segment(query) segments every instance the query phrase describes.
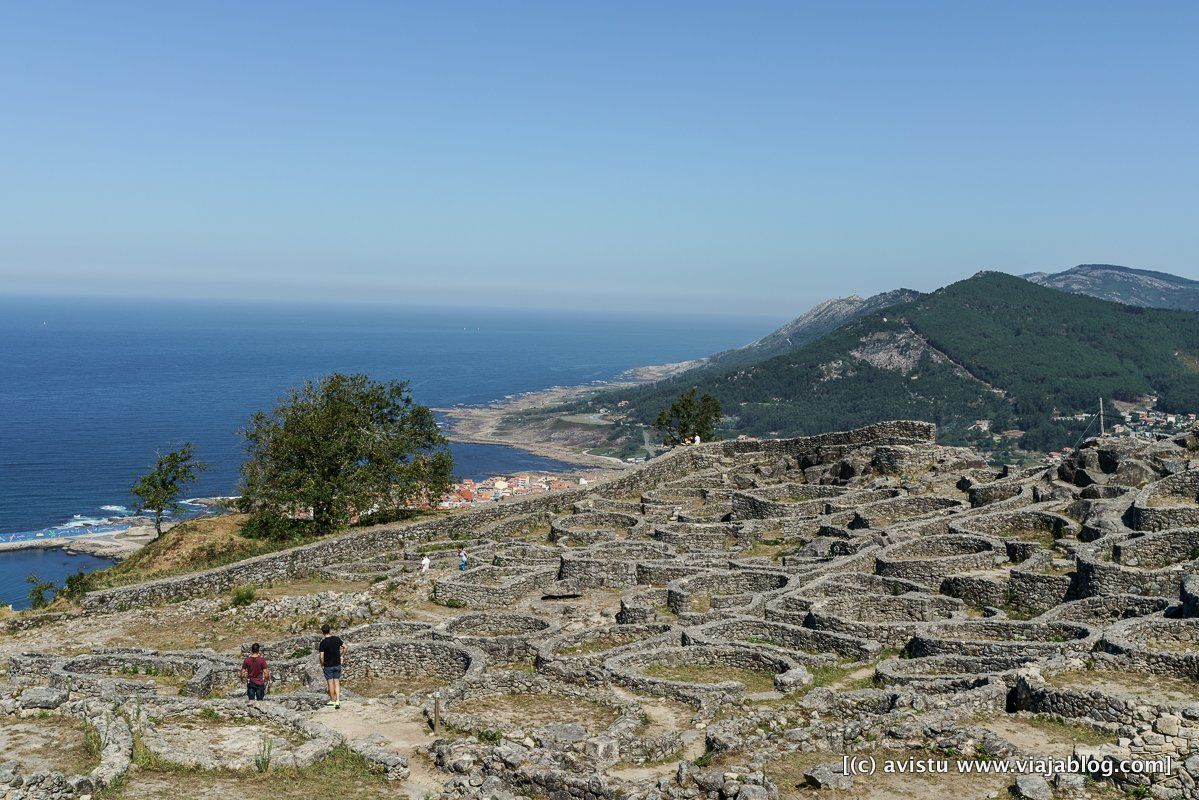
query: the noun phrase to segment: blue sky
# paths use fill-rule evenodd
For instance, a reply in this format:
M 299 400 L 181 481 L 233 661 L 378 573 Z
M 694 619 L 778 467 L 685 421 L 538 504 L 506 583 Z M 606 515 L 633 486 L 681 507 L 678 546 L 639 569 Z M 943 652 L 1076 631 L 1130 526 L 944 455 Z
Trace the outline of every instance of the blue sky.
M 827 297 L 907 286 L 929 290 L 987 267 L 1020 273 L 1104 261 L 1199 277 L 1199 47 L 1199 4 L 1078 2 L 680 3 L 129 2 L 11 3 L 0 33 L 0 291 L 303 298 L 439 304 L 655 308 L 789 315 Z

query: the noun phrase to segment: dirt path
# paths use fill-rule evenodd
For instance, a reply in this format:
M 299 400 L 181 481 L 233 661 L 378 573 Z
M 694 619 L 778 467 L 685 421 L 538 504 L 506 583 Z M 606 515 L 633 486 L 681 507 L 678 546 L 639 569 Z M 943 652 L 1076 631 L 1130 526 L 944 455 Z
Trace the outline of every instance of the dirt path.
M 376 734 L 382 735 L 391 749 L 408 757 L 411 774 L 402 789 L 413 800 L 440 793 L 442 785 L 450 776 L 437 770 L 421 750 L 435 739 L 419 707 L 405 704 L 401 701 L 381 699 L 370 701 L 344 701 L 340 710 L 319 709 L 311 713 L 311 718 L 350 739 L 354 739 Z

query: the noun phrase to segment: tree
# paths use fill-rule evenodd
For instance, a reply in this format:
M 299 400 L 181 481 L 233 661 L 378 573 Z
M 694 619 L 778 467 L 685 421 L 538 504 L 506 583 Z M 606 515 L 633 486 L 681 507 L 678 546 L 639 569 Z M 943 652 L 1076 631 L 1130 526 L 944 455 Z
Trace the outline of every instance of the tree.
M 660 411 L 655 422 L 655 427 L 662 431 L 664 442 L 671 445 L 690 440 L 697 435 L 705 442 L 713 438 L 716 424 L 722 417 L 721 405 L 715 398 L 706 393 L 696 400 L 697 389 L 693 387 L 676 398 L 669 408 Z
M 30 584 L 31 588 L 28 594 L 28 598 L 33 609 L 41 609 L 48 606 L 52 598 L 47 598 L 46 593 L 52 591 L 56 588 L 53 582 L 45 581 L 41 581 L 36 574 L 32 574 L 26 577 L 26 582 Z
M 335 373 L 287 392 L 270 412 L 257 412 L 241 432 L 247 442 L 248 459 L 242 466 L 244 506 L 280 520 L 309 514 L 318 532 L 325 532 L 385 509 L 398 511 L 426 502 L 435 503 L 448 489 L 452 479 L 452 456 L 429 408 L 413 403 L 406 381 L 375 382 L 365 375 Z
M 131 489 L 131 493 L 137 498 L 135 509 L 138 514 L 148 510 L 153 512 L 156 533 L 160 536 L 162 532 L 162 520 L 167 511 L 176 512 L 181 508 L 178 502 L 184 488 L 195 481 L 199 473 L 207 469 L 206 465 L 196 460 L 192 443 L 186 442 L 179 449 L 157 457 L 154 468 L 148 473 L 140 477 Z

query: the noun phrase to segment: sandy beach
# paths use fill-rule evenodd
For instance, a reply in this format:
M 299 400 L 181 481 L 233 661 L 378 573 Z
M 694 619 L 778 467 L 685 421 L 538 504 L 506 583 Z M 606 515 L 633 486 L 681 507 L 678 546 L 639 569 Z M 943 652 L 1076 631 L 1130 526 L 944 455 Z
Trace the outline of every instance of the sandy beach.
M 449 423 L 446 436 L 450 441 L 511 446 L 539 455 L 575 464 L 610 469 L 623 469 L 632 466 L 616 458 L 587 453 L 583 449 L 548 440 L 538 428 L 502 425 L 505 419 L 526 412 L 536 411 L 616 388 L 634 386 L 663 379 L 703 364 L 704 359 L 639 367 L 627 371 L 613 381 L 575 386 L 557 386 L 541 391 L 522 394 L 483 406 L 440 408 L 434 410 L 445 415 Z

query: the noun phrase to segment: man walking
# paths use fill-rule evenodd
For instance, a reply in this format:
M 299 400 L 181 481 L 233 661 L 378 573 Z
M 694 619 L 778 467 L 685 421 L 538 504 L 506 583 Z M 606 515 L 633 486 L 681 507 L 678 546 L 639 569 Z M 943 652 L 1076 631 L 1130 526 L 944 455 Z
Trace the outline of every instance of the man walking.
M 460 571 L 466 571 L 468 562 L 468 557 L 466 552 L 464 548 L 460 548 L 458 555 L 459 561 L 459 567 Z
M 257 642 L 251 645 L 251 654 L 244 659 L 240 672 L 242 682 L 246 685 L 247 697 L 247 703 L 264 700 L 266 683 L 270 680 L 270 671 L 265 658 L 260 655 L 260 646 Z
M 344 661 L 345 646 L 340 637 L 331 634 L 331 626 L 325 623 L 320 630 L 324 636 L 318 647 L 319 659 L 327 685 L 330 700 L 325 705 L 336 709 L 340 709 L 340 682 Z

